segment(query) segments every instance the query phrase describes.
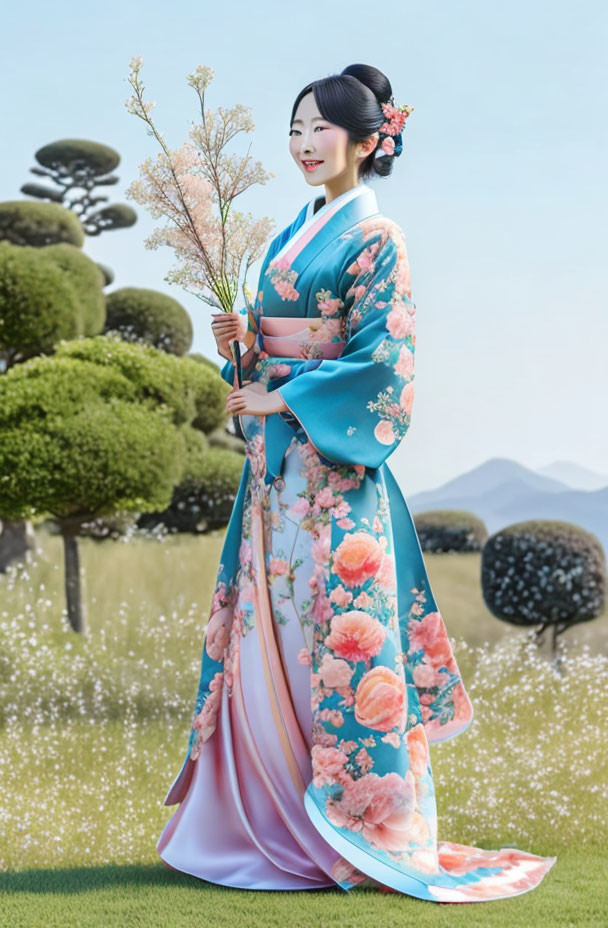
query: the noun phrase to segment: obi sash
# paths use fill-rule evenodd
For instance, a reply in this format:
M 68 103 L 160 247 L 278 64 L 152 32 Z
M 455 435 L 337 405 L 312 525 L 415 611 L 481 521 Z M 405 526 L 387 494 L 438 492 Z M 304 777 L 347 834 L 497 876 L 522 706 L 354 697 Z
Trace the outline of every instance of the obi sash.
M 262 316 L 260 318 L 260 337 L 258 341 L 262 350 L 270 356 L 296 358 L 307 358 L 334 359 L 340 356 L 345 346 L 346 341 L 323 341 L 314 335 L 320 329 L 323 323 L 323 319 L 319 317 L 306 318 L 302 317 L 290 317 Z
M 346 341 L 324 341 L 314 336 L 325 321 L 320 317 L 273 317 L 261 315 L 257 339 L 261 349 L 268 355 L 268 360 L 276 359 L 278 365 L 284 358 L 296 359 L 295 363 L 288 364 L 289 371 L 270 378 L 267 388 L 270 392 L 297 376 L 318 366 L 324 358 L 335 359 L 340 356 L 346 346 Z M 285 453 L 294 436 L 301 442 L 307 442 L 308 436 L 297 418 L 288 410 L 265 418 L 266 483 L 271 483 L 281 475 Z M 332 463 L 321 456 L 322 461 L 328 464 Z

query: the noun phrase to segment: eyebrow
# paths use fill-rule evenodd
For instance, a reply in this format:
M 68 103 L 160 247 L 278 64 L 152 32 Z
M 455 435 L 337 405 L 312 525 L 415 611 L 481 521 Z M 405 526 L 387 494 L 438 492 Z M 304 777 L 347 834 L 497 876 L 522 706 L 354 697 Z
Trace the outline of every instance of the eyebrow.
M 315 117 L 310 121 L 327 121 L 322 117 Z M 301 123 L 304 121 L 300 119 L 294 119 L 291 124 L 297 123 Z

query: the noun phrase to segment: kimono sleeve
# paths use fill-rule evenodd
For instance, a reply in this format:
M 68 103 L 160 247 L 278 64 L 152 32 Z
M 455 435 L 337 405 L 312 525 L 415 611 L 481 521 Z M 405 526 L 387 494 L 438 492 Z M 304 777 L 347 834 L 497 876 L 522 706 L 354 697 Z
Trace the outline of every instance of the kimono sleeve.
M 289 411 L 279 413 L 294 429 L 302 428 L 319 454 L 334 463 L 353 466 L 379 467 L 399 444 L 409 428 L 414 390 L 415 305 L 411 299 L 409 265 L 403 233 L 397 224 L 391 223 L 370 235 L 365 246 L 343 273 L 340 286 L 346 308 L 346 345 L 338 359 L 324 359 L 313 369 L 304 371 L 278 388 Z

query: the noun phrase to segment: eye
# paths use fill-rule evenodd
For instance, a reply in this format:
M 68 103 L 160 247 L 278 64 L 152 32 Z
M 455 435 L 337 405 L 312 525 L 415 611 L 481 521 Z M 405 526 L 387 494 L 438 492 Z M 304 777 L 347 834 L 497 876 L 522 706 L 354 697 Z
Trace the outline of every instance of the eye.
M 300 130 L 292 129 L 289 132 L 289 134 L 290 138 L 292 134 L 297 132 Z M 320 126 L 316 126 L 318 127 L 315 127 L 315 132 L 317 129 L 324 130 L 328 128 L 326 127 Z

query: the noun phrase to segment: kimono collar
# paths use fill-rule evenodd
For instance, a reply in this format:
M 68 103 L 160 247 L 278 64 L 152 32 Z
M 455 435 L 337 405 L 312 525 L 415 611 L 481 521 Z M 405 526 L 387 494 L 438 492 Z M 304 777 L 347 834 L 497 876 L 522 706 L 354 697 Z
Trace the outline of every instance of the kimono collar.
M 316 220 L 328 210 L 333 207 L 340 209 L 354 198 L 364 195 L 370 196 L 370 202 L 373 202 L 377 211 L 377 204 L 374 190 L 367 184 L 360 182 L 354 187 L 346 191 L 334 199 L 329 204 L 325 203 L 314 213 L 314 207 L 318 197 L 311 199 L 306 208 L 305 220 L 309 221 L 313 216 Z M 323 201 L 326 198 L 322 197 Z
M 272 263 L 280 263 L 281 267 L 294 268 L 299 275 L 322 250 L 339 236 L 361 221 L 379 214 L 375 191 L 368 185 L 361 182 L 324 205 L 315 214 L 314 207 L 317 197 L 312 199 L 301 213 L 303 221 L 274 257 Z

